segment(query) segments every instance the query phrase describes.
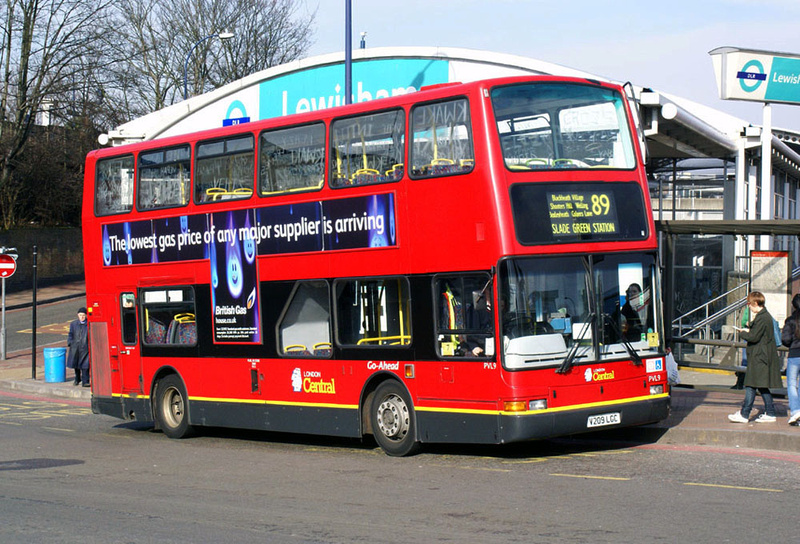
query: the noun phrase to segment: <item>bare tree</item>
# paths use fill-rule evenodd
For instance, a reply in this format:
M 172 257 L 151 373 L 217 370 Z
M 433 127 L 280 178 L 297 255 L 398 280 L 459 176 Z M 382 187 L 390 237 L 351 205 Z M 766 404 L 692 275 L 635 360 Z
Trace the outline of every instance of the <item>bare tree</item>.
M 119 62 L 116 71 L 114 100 L 119 111 L 124 111 L 132 118 L 182 100 L 185 82 L 190 95 L 202 93 L 260 70 L 300 58 L 310 46 L 315 13 L 302 14 L 295 0 L 123 0 L 115 5 L 116 12 L 112 26 L 118 38 L 113 47 Z M 224 31 L 234 32 L 233 39 L 222 41 L 217 36 Z
M 42 112 L 43 104 L 48 103 L 54 111 L 62 107 L 63 99 L 85 83 L 89 72 L 97 67 L 87 66 L 86 59 L 99 58 L 94 49 L 99 43 L 100 29 L 108 0 L 6 0 L 6 11 L 8 16 L 4 30 L 2 73 L 5 77 L 2 85 L 0 135 L 0 194 L 6 189 L 18 164 L 18 160 L 30 137 L 37 115 Z M 13 221 L 4 205 L 3 225 L 8 228 Z
M 300 58 L 310 46 L 315 14 L 301 11 L 296 0 L 0 0 L 0 191 L 0 229 L 30 221 L 74 221 L 75 206 L 80 189 L 83 157 L 97 142 L 98 127 L 108 128 L 177 102 L 183 99 L 184 65 L 188 59 L 186 80 L 195 95 L 266 68 Z M 34 126 L 44 112 L 55 126 L 44 128 Z M 215 36 L 224 29 L 236 33 L 233 39 L 223 42 Z

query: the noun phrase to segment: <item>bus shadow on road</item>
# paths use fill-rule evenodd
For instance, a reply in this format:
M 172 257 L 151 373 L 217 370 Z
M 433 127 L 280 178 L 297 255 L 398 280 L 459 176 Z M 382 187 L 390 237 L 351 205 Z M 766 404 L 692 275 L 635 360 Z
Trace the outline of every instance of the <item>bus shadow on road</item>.
M 532 459 L 563 455 L 618 451 L 639 445 L 657 442 L 660 436 L 651 429 L 640 427 L 610 431 L 587 433 L 578 435 L 505 444 L 424 443 L 417 456 L 475 457 L 509 459 Z M 262 444 L 266 447 L 291 447 L 317 451 L 339 451 L 346 450 L 379 454 L 384 453 L 371 436 L 367 435 L 363 439 L 215 427 L 198 427 L 195 436 L 186 440 L 211 440 L 235 443 Z M 165 436 L 150 423 L 128 422 L 113 426 L 114 428 L 161 435 L 167 440 Z
M 75 459 L 34 458 L 23 459 L 0 461 L 0 471 L 12 471 L 31 470 L 60 467 L 85 464 L 85 460 Z

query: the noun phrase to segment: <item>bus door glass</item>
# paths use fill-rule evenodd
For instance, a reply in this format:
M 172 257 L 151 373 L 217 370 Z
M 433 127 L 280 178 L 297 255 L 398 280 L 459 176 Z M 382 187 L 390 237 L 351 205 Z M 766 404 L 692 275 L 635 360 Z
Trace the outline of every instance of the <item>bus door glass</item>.
M 135 292 L 123 292 L 120 296 L 120 307 L 121 317 L 119 322 L 121 329 L 120 333 L 121 345 L 119 351 L 119 366 L 122 376 L 122 387 L 124 392 L 141 392 L 141 360 L 138 343 L 137 302 Z

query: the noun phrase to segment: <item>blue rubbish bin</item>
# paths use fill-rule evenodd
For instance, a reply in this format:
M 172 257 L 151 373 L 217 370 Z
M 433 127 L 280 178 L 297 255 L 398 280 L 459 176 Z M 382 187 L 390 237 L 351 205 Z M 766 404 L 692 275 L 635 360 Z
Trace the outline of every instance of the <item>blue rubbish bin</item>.
M 44 348 L 43 352 L 44 356 L 45 382 L 64 382 L 66 379 L 66 348 Z

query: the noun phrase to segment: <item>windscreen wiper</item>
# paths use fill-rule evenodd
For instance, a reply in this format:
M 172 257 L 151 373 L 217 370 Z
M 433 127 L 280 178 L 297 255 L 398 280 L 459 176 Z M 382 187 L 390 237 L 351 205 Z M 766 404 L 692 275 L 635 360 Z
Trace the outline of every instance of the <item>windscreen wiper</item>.
M 556 372 L 560 374 L 566 374 L 572 367 L 580 345 L 580 340 L 583 339 L 586 332 L 594 323 L 596 319 L 596 314 L 593 312 L 588 315 L 589 319 L 584 324 L 577 338 L 577 341 L 574 340 L 569 352 Z
M 608 313 L 603 313 L 604 324 L 606 320 L 611 324 L 613 329 L 619 336 L 620 342 L 625 348 L 633 360 L 634 364 L 638 366 L 642 365 L 642 359 L 624 335 L 617 325 L 614 319 Z

